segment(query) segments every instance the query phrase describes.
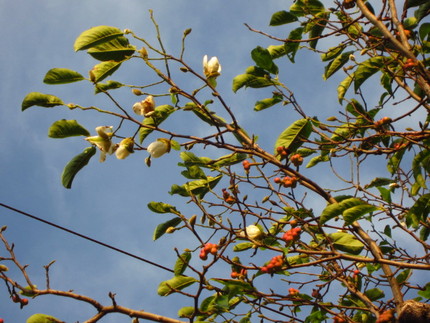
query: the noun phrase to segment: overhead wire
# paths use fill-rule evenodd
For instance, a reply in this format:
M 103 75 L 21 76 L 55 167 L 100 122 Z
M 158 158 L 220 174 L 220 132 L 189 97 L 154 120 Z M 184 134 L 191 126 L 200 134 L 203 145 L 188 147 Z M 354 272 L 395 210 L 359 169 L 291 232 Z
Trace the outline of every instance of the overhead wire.
M 8 209 L 14 212 L 25 216 L 53 227 L 84 239 L 120 253 L 141 261 L 157 267 L 170 272 L 173 272 L 173 270 L 157 263 L 141 257 L 113 246 L 90 237 L 67 228 L 46 220 L 36 216 L 13 207 L 6 204 L 0 202 L 0 206 L 4 208 Z

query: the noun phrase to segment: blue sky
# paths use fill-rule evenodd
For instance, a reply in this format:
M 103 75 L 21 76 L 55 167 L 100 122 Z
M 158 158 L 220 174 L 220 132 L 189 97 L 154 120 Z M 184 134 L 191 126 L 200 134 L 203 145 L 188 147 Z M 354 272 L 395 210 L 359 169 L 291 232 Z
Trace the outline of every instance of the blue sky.
M 0 63 L 0 143 L 2 147 L 0 177 L 0 202 L 7 204 L 140 256 L 170 267 L 174 262 L 173 245 L 186 245 L 187 237 L 183 235 L 152 242 L 152 230 L 163 220 L 146 209 L 147 202 L 161 200 L 173 204 L 182 201 L 167 194 L 173 179 L 181 183 L 183 178 L 165 171 L 179 160 L 176 152 L 157 160 L 149 170 L 144 164 L 145 152 L 121 161 L 111 158 L 101 165 L 95 157 L 77 177 L 71 190 L 61 187 L 60 175 L 65 164 L 88 145 L 82 138 L 52 139 L 47 136 L 48 127 L 58 119 L 76 119 L 94 134 L 94 127 L 111 122 L 93 113 L 81 113 L 61 107 L 48 110 L 35 107 L 21 113 L 20 105 L 25 95 L 33 91 L 55 94 L 67 102 L 75 102 L 86 106 L 111 104 L 104 98 L 94 95 L 92 88 L 86 84 L 49 86 L 42 83 L 45 72 L 54 67 L 70 68 L 84 75 L 98 62 L 86 54 L 73 52 L 73 41 L 83 31 L 98 24 L 130 29 L 153 42 L 155 34 L 147 11 L 152 8 L 167 49 L 178 53 L 183 29 L 192 28 L 187 44 L 186 59 L 195 69 L 200 70 L 203 55 L 218 56 L 223 69 L 218 88 L 247 129 L 256 129 L 263 147 L 270 149 L 279 133 L 298 117 L 290 110 L 280 108 L 257 115 L 252 112 L 253 102 L 270 95 L 270 91 L 241 91 L 235 96 L 231 90 L 231 79 L 252 64 L 249 52 L 258 45 L 274 44 L 260 35 L 251 32 L 244 26 L 245 22 L 257 29 L 272 31 L 268 25 L 272 13 L 289 7 L 290 1 L 231 0 L 227 2 L 210 0 L 130 1 L 93 0 L 87 1 L 42 0 L 36 1 L 20 0 L 10 1 L 0 0 L 0 26 L 3 31 L 3 46 Z M 30 265 L 28 270 L 35 284 L 43 286 L 45 282 L 43 266 L 56 259 L 50 273 L 52 289 L 74 290 L 108 304 L 108 292 L 115 292 L 121 305 L 174 317 L 179 307 L 176 296 L 161 298 L 155 292 L 160 281 L 170 278 L 171 274 L 4 209 L 0 213 L 0 226 L 7 225 L 6 237 L 16 245 L 15 251 L 19 260 Z M 339 81 L 335 77 L 321 88 L 323 68 L 317 56 L 305 55 L 297 57 L 297 66 L 281 63 L 280 67 L 285 69 L 284 80 L 292 89 L 307 112 L 321 115 L 321 120 L 339 109 L 333 87 Z M 24 322 L 29 315 L 37 312 L 51 314 L 68 322 L 83 321 L 93 313 L 91 308 L 78 302 L 50 297 L 38 297 L 22 310 L 9 301 L 4 288 L 0 294 L 0 316 L 7 322 Z M 136 64 L 118 74 L 118 78 L 144 80 L 148 71 Z M 117 95 L 123 104 L 132 106 L 137 99 L 129 93 Z M 110 315 L 101 322 L 129 322 L 129 318 Z M 329 174 L 319 172 L 317 177 L 323 184 L 330 182 Z M 279 28 L 272 32 L 282 34 L 288 29 Z

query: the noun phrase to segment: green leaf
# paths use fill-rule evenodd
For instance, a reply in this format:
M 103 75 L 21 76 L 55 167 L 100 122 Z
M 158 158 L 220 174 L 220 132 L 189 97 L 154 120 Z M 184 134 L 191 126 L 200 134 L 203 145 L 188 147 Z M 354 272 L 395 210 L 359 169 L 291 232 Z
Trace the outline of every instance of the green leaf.
M 111 75 L 120 67 L 121 63 L 122 62 L 110 61 L 106 61 L 99 64 L 95 65 L 93 69 L 89 73 L 92 74 L 91 79 L 93 82 L 97 83 L 101 81 L 107 77 Z
M 254 243 L 250 242 L 242 242 L 244 243 L 239 243 L 234 246 L 233 251 L 235 252 L 239 252 L 247 250 L 253 247 L 254 245 Z
M 187 167 L 195 165 L 198 166 L 207 167 L 207 165 L 213 160 L 207 157 L 199 157 L 197 156 L 193 153 L 189 151 L 184 151 L 180 153 L 180 158 L 185 162 L 183 163 L 178 163 L 179 166 L 183 166 Z
M 347 209 L 347 210 L 343 211 L 343 217 L 345 221 L 345 225 L 349 225 L 351 224 L 355 221 L 361 218 L 365 215 L 372 212 L 376 211 L 378 209 L 376 206 L 367 204 L 362 204 L 364 205 L 358 205 Z
M 415 156 L 412 162 L 412 170 L 414 178 L 415 179 L 417 188 L 427 188 L 426 184 L 426 180 L 424 177 L 421 169 L 422 167 L 427 168 L 430 163 L 430 150 L 424 150 L 415 155 Z M 411 195 L 415 195 L 417 194 L 413 194 Z
M 64 138 L 74 136 L 90 136 L 90 132 L 82 126 L 75 120 L 67 120 L 63 119 L 57 121 L 53 123 L 49 129 L 48 136 L 52 138 Z
M 329 204 L 322 212 L 320 218 L 320 224 L 323 224 L 332 219 L 342 214 L 349 209 L 361 205 L 368 205 L 367 203 L 358 198 L 350 197 L 343 197 L 341 201 L 337 203 Z M 355 214 L 354 211 L 350 211 L 353 212 L 351 216 Z
M 387 169 L 392 175 L 397 172 L 404 154 L 405 153 L 405 149 L 403 149 L 396 151 L 389 159 L 387 165 Z
M 260 46 L 255 47 L 251 52 L 251 56 L 254 61 L 258 67 L 260 67 L 268 71 L 273 74 L 277 74 L 279 70 L 278 71 L 278 67 L 274 63 L 272 57 L 267 49 L 264 48 Z
M 375 177 L 370 183 L 365 185 L 364 188 L 366 189 L 378 186 L 385 186 L 390 184 L 393 183 L 393 180 L 388 178 Z
M 362 116 L 368 116 L 368 114 L 361 104 L 356 100 L 354 99 L 352 99 L 347 105 L 345 109 L 352 114 L 357 117 Z
M 400 273 L 400 274 L 396 276 L 396 279 L 399 284 L 404 284 L 408 280 L 411 275 L 411 269 L 407 269 L 401 272 Z
M 409 8 L 419 6 L 426 3 L 429 0 L 408 0 L 407 5 L 406 7 Z
M 210 279 L 217 282 L 223 285 L 229 290 L 235 290 L 238 292 L 251 292 L 255 290 L 255 289 L 252 285 L 247 282 L 239 280 L 227 279 L 213 278 L 215 279 Z
M 285 42 L 285 51 L 287 54 L 287 56 L 293 64 L 295 61 L 295 56 L 297 52 L 300 47 L 300 43 L 299 40 L 301 40 L 303 35 L 304 29 L 303 27 L 299 27 L 291 31 L 286 41 Z
M 64 102 L 59 98 L 53 95 L 45 94 L 38 92 L 32 92 L 28 94 L 27 94 L 23 101 L 21 106 L 22 110 L 23 111 L 33 106 L 39 106 L 48 108 L 61 105 L 64 105 Z
M 310 168 L 321 162 L 326 162 L 330 160 L 330 158 L 328 154 L 324 154 L 326 155 L 322 155 L 316 156 L 312 158 L 311 159 L 306 166 L 306 168 Z
M 344 97 L 347 91 L 352 83 L 353 79 L 354 79 L 353 76 L 349 75 L 339 84 L 339 85 L 337 89 L 339 103 L 342 104 Z
M 170 116 L 175 110 L 175 108 L 169 105 L 162 105 L 157 107 L 156 107 L 153 114 L 149 117 L 145 118 L 142 124 L 145 126 L 156 127 L 158 126 Z M 153 129 L 145 127 L 141 127 L 139 130 L 139 142 L 142 143 L 147 136 L 154 131 L 153 130 Z
M 349 58 L 353 51 L 347 51 L 349 52 L 342 53 L 340 54 L 328 64 L 325 68 L 325 72 L 322 79 L 326 80 L 336 72 L 344 65 L 349 61 Z
M 415 28 L 415 27 L 422 19 L 430 14 L 430 1 L 429 3 L 428 1 L 419 6 L 419 8 L 414 12 L 414 18 L 415 16 L 416 20 L 415 24 L 406 24 L 406 20 L 413 18 L 413 17 L 409 18 L 406 19 L 404 25 L 409 29 Z
M 203 170 L 198 166 L 197 165 L 193 165 L 186 168 L 188 169 L 183 171 L 182 170 L 181 174 L 188 179 L 207 179 L 207 177 Z
M 177 212 L 176 208 L 173 206 L 169 204 L 161 202 L 155 202 L 151 201 L 153 202 L 148 203 L 147 207 L 153 212 L 161 214 L 168 213 L 172 213 L 176 214 Z
M 364 247 L 363 243 L 357 239 L 352 235 L 344 232 L 336 232 L 328 235 L 332 240 L 333 241 L 333 245 L 336 249 L 352 254 L 356 255 L 360 254 Z
M 33 285 L 32 284 L 33 288 L 29 285 L 29 286 L 24 287 L 24 289 L 19 292 L 22 295 L 27 297 L 31 297 L 35 296 L 34 288 L 35 290 L 37 287 L 37 285 Z
M 121 88 L 121 87 L 125 85 L 121 83 L 116 81 L 110 80 L 105 83 L 99 83 L 95 84 L 95 94 L 97 94 L 103 92 L 109 91 L 109 90 Z
M 123 32 L 119 29 L 115 27 L 105 26 L 96 26 L 81 33 L 75 41 L 74 46 L 74 50 L 77 51 L 84 50 L 101 44 L 123 35 Z
M 420 26 L 419 31 L 419 35 L 421 40 L 424 41 L 427 39 L 430 34 L 430 23 L 424 23 Z
M 189 262 L 190 261 L 192 256 L 191 252 L 183 252 L 178 258 L 175 264 L 174 268 L 174 272 L 175 276 L 179 276 L 182 275 L 188 266 Z
M 202 199 L 206 193 L 213 189 L 223 176 L 219 175 L 215 177 L 208 176 L 207 179 L 202 179 L 194 181 L 188 182 L 181 187 L 173 185 L 170 194 L 178 194 L 182 196 L 189 196 L 194 195 Z
M 212 126 L 216 125 L 221 127 L 225 126 L 226 122 L 225 120 L 217 115 L 212 111 L 210 110 L 205 106 L 200 106 L 200 107 L 193 103 L 187 103 L 184 108 L 184 110 L 190 110 L 198 117 L 205 122 Z
M 385 202 L 390 203 L 392 202 L 391 195 L 391 190 L 388 189 L 383 187 L 377 187 L 378 191 L 379 190 L 381 197 Z
M 276 141 L 275 146 L 275 155 L 276 153 L 276 147 L 284 147 L 291 153 L 296 151 L 310 135 L 312 132 L 312 123 L 307 119 L 299 119 L 293 123 L 286 129 L 282 132 Z
M 427 217 L 430 213 L 430 194 L 425 194 L 421 196 L 420 196 L 413 206 L 409 210 L 406 215 L 406 223 L 408 228 L 411 226 L 415 228 L 419 227 L 419 222 L 422 221 L 426 221 Z
M 237 164 L 241 162 L 247 158 L 247 154 L 241 153 L 231 153 L 233 154 L 226 155 L 218 158 L 207 164 L 207 167 L 209 167 L 212 169 L 219 169 L 219 168 L 233 165 Z
M 44 314 L 33 314 L 33 315 L 29 317 L 26 321 L 26 323 L 66 323 L 52 316 Z
M 256 76 L 252 74 L 242 74 L 235 77 L 234 77 L 232 86 L 232 90 L 236 93 L 239 89 L 243 87 L 248 88 L 246 87 L 257 88 L 262 88 L 270 86 L 275 84 L 277 83 L 273 80 L 269 79 L 270 78 Z
M 158 225 L 154 231 L 153 235 L 153 239 L 154 241 L 158 239 L 165 234 L 167 229 L 171 227 L 175 227 L 179 225 L 182 221 L 181 218 L 177 217 L 176 217 Z
M 315 15 L 325 10 L 323 5 L 320 1 L 316 0 L 297 0 L 290 8 L 290 12 L 296 16 Z
M 309 42 L 309 44 L 310 48 L 315 49 L 319 39 L 328 21 L 330 16 L 330 12 L 321 12 L 317 14 L 316 14 L 314 19 L 312 19 L 307 25 L 305 29 L 310 30 L 309 35 L 310 38 L 315 38 Z
M 378 288 L 373 288 L 371 289 L 367 289 L 364 293 L 371 301 L 375 301 L 377 300 L 385 297 L 385 293 L 380 289 Z
M 361 63 L 358 67 L 354 73 L 354 86 L 356 92 L 361 86 L 368 78 L 374 74 L 379 71 L 391 61 L 391 59 L 381 56 L 377 56 L 369 59 Z
M 53 68 L 48 71 L 44 78 L 43 82 L 47 84 L 65 84 L 80 81 L 85 79 L 81 74 L 75 71 L 69 69 L 63 68 Z
M 128 39 L 125 37 L 121 36 L 107 42 L 100 44 L 89 49 L 88 53 L 94 58 L 101 61 L 107 61 L 111 60 L 116 61 L 122 61 L 132 56 L 136 50 L 136 48 L 130 45 Z
M 194 315 L 195 309 L 193 306 L 188 306 L 180 308 L 177 315 L 182 318 L 190 318 Z
M 297 16 L 291 13 L 284 10 L 280 11 L 279 11 L 273 14 L 270 21 L 270 26 L 277 26 L 294 22 L 298 20 Z
M 96 151 L 96 147 L 88 147 L 80 154 L 74 157 L 65 167 L 62 173 L 62 183 L 64 187 L 70 189 L 75 176 L 83 167 L 87 165 L 90 159 L 95 155 Z
M 340 45 L 335 47 L 333 47 L 329 48 L 328 51 L 322 54 L 321 55 L 321 59 L 323 62 L 328 61 L 329 61 L 340 55 L 345 48 L 346 46 L 343 44 Z
M 186 276 L 175 276 L 169 280 L 165 281 L 162 282 L 159 286 L 157 291 L 158 295 L 163 296 L 167 296 L 175 292 L 175 290 L 181 290 L 193 284 L 198 281 L 195 278 Z
M 275 105 L 280 102 L 282 102 L 283 99 L 281 95 L 274 94 L 272 98 L 268 98 L 257 101 L 254 107 L 255 112 L 256 111 L 260 111 L 266 109 Z
M 274 60 L 275 59 L 279 58 L 287 54 L 285 49 L 285 45 L 271 45 L 267 47 L 267 49 Z
M 427 283 L 425 286 L 424 290 L 422 290 L 418 291 L 418 295 L 419 295 L 424 298 L 426 299 L 430 299 L 430 283 Z

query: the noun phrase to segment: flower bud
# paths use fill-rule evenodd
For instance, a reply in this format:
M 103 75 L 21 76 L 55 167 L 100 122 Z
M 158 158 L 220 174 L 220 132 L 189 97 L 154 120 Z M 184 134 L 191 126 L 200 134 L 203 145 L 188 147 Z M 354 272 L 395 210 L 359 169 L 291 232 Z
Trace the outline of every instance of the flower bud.
M 245 232 L 246 230 L 246 236 L 244 231 L 241 231 L 239 234 L 240 237 L 247 237 L 253 240 L 257 240 L 263 237 L 263 233 L 259 228 L 258 226 L 254 225 L 250 225 L 246 227 Z
M 148 117 L 154 113 L 155 107 L 155 102 L 152 95 L 148 95 L 144 100 L 140 102 L 136 102 L 133 106 L 133 110 L 136 114 L 141 115 Z
M 104 162 L 106 158 L 106 154 L 111 154 L 115 151 L 116 147 L 117 146 L 112 143 L 111 138 L 113 135 L 112 130 L 113 126 L 100 126 L 96 128 L 97 135 L 99 136 L 93 136 L 85 138 L 85 140 L 86 140 L 92 144 L 97 146 L 100 149 L 101 153 L 100 158 L 100 162 Z
M 221 66 L 217 58 L 218 57 L 212 57 L 208 62 L 208 57 L 206 54 L 203 59 L 203 70 L 206 77 L 207 78 L 215 78 L 219 76 L 221 72 Z
M 170 140 L 164 138 L 160 138 L 156 141 L 151 143 L 147 148 L 148 153 L 150 154 L 152 158 L 158 158 L 167 153 L 170 151 Z
M 134 144 L 133 138 L 125 138 L 120 142 L 119 146 L 116 151 L 116 157 L 119 159 L 125 159 L 129 155 L 134 152 L 133 148 Z
M 132 93 L 137 96 L 139 96 L 143 94 L 143 92 L 141 90 L 137 89 L 132 89 Z

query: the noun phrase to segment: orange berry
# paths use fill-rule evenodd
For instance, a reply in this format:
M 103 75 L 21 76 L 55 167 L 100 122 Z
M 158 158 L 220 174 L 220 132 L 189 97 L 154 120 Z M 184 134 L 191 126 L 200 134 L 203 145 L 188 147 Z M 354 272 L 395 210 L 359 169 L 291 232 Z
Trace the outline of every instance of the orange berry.
M 234 204 L 236 201 L 234 197 L 232 196 L 228 196 L 225 200 L 226 203 L 230 204 Z
M 234 271 L 232 271 L 231 274 L 231 278 L 236 279 L 238 277 L 238 273 Z
M 293 288 L 289 288 L 289 294 L 292 296 L 294 296 L 300 293 L 299 292 L 297 289 Z
M 303 157 L 299 154 L 294 154 L 294 155 L 290 157 L 290 161 L 297 167 L 301 165 L 303 162 Z
M 29 301 L 28 300 L 27 298 L 23 298 L 22 300 L 21 298 L 21 305 L 23 306 L 27 305 Z
M 275 179 L 274 177 L 274 182 L 278 184 L 282 182 L 281 178 L 277 177 Z

